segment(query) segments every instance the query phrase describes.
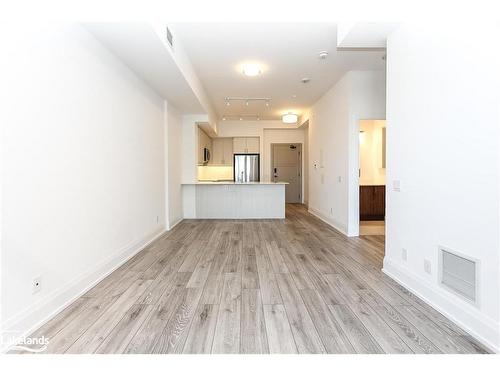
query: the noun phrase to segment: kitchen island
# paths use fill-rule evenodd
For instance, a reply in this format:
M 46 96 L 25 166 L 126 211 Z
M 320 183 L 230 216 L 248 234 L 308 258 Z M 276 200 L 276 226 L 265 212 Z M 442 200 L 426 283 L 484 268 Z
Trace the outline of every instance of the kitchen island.
M 204 182 L 184 183 L 183 188 L 193 201 L 189 217 L 200 219 L 285 219 L 285 187 L 287 183 L 283 182 L 245 182 L 239 183 L 230 181 L 228 182 L 218 182 L 202 181 Z

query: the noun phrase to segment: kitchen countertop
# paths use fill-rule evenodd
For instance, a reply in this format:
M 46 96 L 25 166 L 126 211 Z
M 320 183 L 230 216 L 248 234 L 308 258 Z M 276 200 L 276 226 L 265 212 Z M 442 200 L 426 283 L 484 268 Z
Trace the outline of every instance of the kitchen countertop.
M 287 182 L 245 182 L 223 181 L 196 181 L 198 182 L 186 183 L 181 184 L 184 185 L 285 185 L 289 183 Z

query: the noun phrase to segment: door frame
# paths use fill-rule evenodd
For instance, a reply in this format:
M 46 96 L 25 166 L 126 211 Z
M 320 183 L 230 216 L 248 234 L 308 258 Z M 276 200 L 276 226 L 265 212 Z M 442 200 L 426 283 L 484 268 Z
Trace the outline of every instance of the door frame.
M 303 195 L 304 187 L 304 183 L 303 164 L 304 160 L 303 155 L 303 142 L 280 142 L 278 143 L 271 143 L 270 146 L 271 149 L 269 171 L 270 169 L 270 178 L 274 183 L 274 173 L 273 169 L 274 159 L 274 146 L 292 145 L 296 145 L 299 149 L 299 169 L 300 179 L 299 188 L 300 202 L 304 204 L 304 193 Z

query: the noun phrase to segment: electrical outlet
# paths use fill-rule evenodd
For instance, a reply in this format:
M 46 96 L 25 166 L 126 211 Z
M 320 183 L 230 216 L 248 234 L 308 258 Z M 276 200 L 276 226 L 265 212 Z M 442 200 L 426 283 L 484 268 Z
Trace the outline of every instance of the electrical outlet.
M 338 183 L 341 183 L 342 181 L 342 177 L 340 176 L 338 176 Z
M 424 271 L 429 274 L 431 274 L 431 261 L 427 259 L 424 259 Z
M 404 248 L 402 248 L 401 251 L 401 257 L 403 261 L 407 261 L 407 250 Z
M 32 287 L 32 294 L 35 294 L 40 292 L 42 287 L 42 281 L 41 276 L 40 276 L 33 278 Z

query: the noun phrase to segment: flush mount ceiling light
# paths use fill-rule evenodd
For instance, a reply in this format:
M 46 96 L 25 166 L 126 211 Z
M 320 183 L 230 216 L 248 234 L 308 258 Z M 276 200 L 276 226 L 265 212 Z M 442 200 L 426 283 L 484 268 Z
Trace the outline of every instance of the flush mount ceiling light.
M 310 78 L 304 77 L 306 78 L 302 78 L 301 81 L 301 82 L 305 84 L 309 82 L 310 82 Z
M 328 52 L 326 51 L 323 51 L 319 52 L 319 58 L 322 59 L 326 59 L 328 56 Z
M 260 75 L 262 73 L 262 69 L 260 65 L 259 64 L 249 63 L 248 64 L 244 64 L 242 68 L 242 73 L 247 76 L 252 77 Z
M 282 122 L 285 123 L 290 124 L 297 123 L 298 119 L 298 115 L 291 112 L 288 112 L 288 113 L 282 116 Z

